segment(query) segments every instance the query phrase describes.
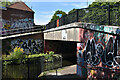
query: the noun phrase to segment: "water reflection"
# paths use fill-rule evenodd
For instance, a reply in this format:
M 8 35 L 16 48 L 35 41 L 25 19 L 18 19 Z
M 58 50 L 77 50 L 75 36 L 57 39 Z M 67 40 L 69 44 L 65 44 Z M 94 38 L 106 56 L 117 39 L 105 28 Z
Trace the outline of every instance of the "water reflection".
M 28 64 L 22 64 L 20 65 L 11 65 L 3 66 L 2 70 L 3 69 L 2 77 L 3 79 L 8 78 L 28 78 Z M 41 64 L 36 63 L 32 64 L 34 63 L 30 64 L 29 65 L 29 78 L 38 78 L 38 77 L 43 70 L 41 70 Z M 53 63 L 45 63 L 44 66 L 44 71 L 51 70 L 56 68 L 56 69 L 60 67 L 61 67 L 61 66 L 60 62 L 55 62 Z M 63 60 L 62 63 L 62 67 L 67 66 L 75 64 L 71 62 L 66 60 Z
M 28 65 L 26 64 L 22 64 L 20 65 L 11 65 L 3 66 L 3 73 L 2 77 L 5 78 L 28 78 Z M 29 64 L 29 77 L 32 78 L 37 78 L 38 76 L 41 72 L 40 64 Z

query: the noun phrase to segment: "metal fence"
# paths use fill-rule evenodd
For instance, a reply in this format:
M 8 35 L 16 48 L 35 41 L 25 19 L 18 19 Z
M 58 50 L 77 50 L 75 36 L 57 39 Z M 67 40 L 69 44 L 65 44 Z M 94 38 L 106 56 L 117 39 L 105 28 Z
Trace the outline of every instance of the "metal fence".
M 79 22 L 92 23 L 100 25 L 107 25 L 120 26 L 120 13 L 119 15 L 120 11 L 120 6 L 118 3 L 117 5 L 113 5 L 101 6 L 88 8 L 76 9 L 76 11 L 74 11 L 74 12 L 64 16 L 60 18 L 59 19 L 59 26 L 65 25 L 68 24 L 75 22 Z M 46 29 L 55 28 L 57 23 L 56 20 L 52 22 L 50 22 L 46 25 Z

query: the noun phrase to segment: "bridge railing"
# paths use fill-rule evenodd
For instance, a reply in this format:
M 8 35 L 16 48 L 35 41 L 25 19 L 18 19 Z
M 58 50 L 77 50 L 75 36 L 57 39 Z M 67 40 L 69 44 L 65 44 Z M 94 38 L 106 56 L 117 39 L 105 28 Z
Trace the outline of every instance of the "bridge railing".
M 2 36 L 6 36 L 15 34 L 19 34 L 31 32 L 39 31 L 44 30 L 44 26 L 34 26 L 30 28 L 24 28 L 12 29 L 1 31 L 0 32 L 1 37 Z
M 74 12 L 67 15 L 62 16 L 64 17 L 59 18 L 59 23 L 55 20 L 56 21 L 50 22 L 46 25 L 46 29 L 54 28 L 58 26 L 56 25 L 59 24 L 59 27 L 60 26 L 68 24 L 75 22 L 79 22 L 92 23 L 100 25 L 109 25 L 116 26 L 120 26 L 120 13 L 119 15 L 120 11 L 120 4 L 116 4 L 118 5 L 110 5 L 104 6 L 92 7 L 88 8 L 76 9 L 76 11 L 74 11 Z M 52 24 L 54 25 L 51 25 Z
M 46 29 L 48 29 L 53 28 L 57 26 L 56 21 L 56 20 L 52 22 L 50 22 L 46 25 Z
M 93 23 L 101 25 L 106 25 L 119 26 L 120 24 L 120 16 L 119 18 L 120 14 L 119 16 L 120 9 L 120 5 L 112 5 L 114 6 L 110 5 L 106 5 L 108 6 L 104 6 L 94 7 L 90 8 L 78 9 L 78 21 L 80 22 Z

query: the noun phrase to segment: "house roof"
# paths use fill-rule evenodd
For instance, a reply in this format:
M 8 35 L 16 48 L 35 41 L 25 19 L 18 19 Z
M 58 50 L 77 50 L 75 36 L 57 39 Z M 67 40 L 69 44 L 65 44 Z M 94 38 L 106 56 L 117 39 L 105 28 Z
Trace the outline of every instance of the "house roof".
M 15 2 L 15 3 L 8 6 L 8 8 L 14 8 L 15 9 L 27 11 L 34 12 L 31 8 L 28 7 L 25 3 L 21 1 L 22 2 Z

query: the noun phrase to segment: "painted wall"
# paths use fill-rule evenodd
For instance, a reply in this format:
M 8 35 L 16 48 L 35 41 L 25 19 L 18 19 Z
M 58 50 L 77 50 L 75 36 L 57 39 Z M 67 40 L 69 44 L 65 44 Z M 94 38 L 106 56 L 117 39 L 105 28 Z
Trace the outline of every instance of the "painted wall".
M 110 78 L 111 73 L 112 75 L 112 70 L 110 70 L 110 68 L 115 69 L 120 69 L 120 59 L 119 60 L 118 56 L 120 57 L 120 36 L 113 35 L 97 32 L 91 30 L 87 30 L 85 29 L 79 28 L 79 41 L 81 42 L 77 43 L 77 75 L 79 75 L 79 76 L 84 78 L 86 77 L 90 78 L 92 75 L 92 77 L 96 76 L 100 78 L 104 76 L 104 78 Z M 105 30 L 105 32 L 109 32 L 113 30 L 112 29 L 108 27 L 109 28 L 100 28 Z M 102 69 L 103 68 L 105 69 Z M 117 70 L 116 71 L 117 73 Z
M 34 23 L 34 12 L 24 11 L 12 8 L 7 8 L 7 10 L 2 10 L 2 21 L 1 25 L 3 26 L 0 26 L 0 30 L 4 31 L 3 32 L 7 30 L 16 29 L 23 28 L 24 29 L 28 28 L 32 28 Z
M 3 40 L 2 41 L 2 54 L 6 54 L 9 55 L 8 51 L 9 52 L 11 52 L 14 48 L 18 46 L 19 47 L 23 48 L 25 52 L 26 53 L 30 53 L 30 52 L 34 54 L 36 53 L 40 53 L 44 52 L 44 38 L 43 33 L 37 33 L 39 34 L 34 34 L 22 36 L 17 37 L 7 38 Z
M 23 48 L 23 51 L 27 54 L 28 53 L 37 54 L 38 52 L 38 54 L 42 52 L 43 52 L 43 45 L 44 47 L 43 43 L 44 45 L 43 40 L 35 40 L 31 39 L 27 40 L 23 40 L 17 39 L 19 40 L 15 40 L 11 41 L 11 45 L 12 51 L 15 47 L 19 47 Z
M 58 40 L 67 41 L 71 41 L 84 42 L 84 37 L 87 36 L 89 35 L 86 33 L 85 32 L 86 28 L 88 30 L 92 30 L 105 33 L 112 34 L 116 34 L 120 35 L 120 28 L 116 26 L 112 26 L 100 25 L 92 24 L 88 23 L 90 24 L 77 22 L 75 23 L 73 23 L 62 26 L 55 28 L 44 31 L 45 32 L 44 35 L 44 39 L 47 40 Z M 100 35 L 98 37 L 101 35 L 98 33 L 95 34 L 98 35 L 96 34 Z M 81 30 L 78 29 L 81 28 Z M 79 35 L 80 34 L 82 35 Z
M 25 19 L 11 20 L 4 20 L 3 18 L 2 22 L 3 20 L 2 27 L 3 25 L 2 30 L 2 31 L 12 29 L 24 28 L 27 29 L 25 28 L 29 28 L 33 27 L 33 22 L 34 20 L 30 18 L 25 18 Z

